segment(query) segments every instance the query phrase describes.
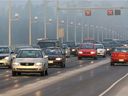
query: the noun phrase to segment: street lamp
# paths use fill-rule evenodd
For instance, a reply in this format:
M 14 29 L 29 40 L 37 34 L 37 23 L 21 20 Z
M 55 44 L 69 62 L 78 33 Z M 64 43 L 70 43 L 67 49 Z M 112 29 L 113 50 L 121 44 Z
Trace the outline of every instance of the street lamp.
M 12 21 L 14 21 L 18 20 L 19 16 L 19 14 L 17 13 L 15 13 L 15 18 L 12 18 L 12 0 L 9 0 L 9 4 L 8 13 L 8 28 L 9 26 L 8 31 L 8 46 L 11 47 L 12 43 L 12 29 L 11 31 L 12 27 Z

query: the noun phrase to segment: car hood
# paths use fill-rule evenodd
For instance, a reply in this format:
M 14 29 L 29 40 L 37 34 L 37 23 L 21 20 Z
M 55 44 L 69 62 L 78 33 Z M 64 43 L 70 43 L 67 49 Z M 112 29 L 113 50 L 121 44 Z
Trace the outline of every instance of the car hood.
M 51 58 L 63 57 L 62 55 L 48 55 L 48 58 L 50 58 L 53 57 Z
M 0 54 L 0 57 L 4 57 L 9 56 L 9 54 Z
M 80 49 L 79 51 L 85 52 L 96 51 L 95 49 Z
M 97 49 L 97 51 L 105 51 L 105 49 Z
M 19 63 L 24 62 L 28 62 L 33 63 L 42 62 L 43 59 L 41 58 L 15 58 L 13 62 L 18 62 Z

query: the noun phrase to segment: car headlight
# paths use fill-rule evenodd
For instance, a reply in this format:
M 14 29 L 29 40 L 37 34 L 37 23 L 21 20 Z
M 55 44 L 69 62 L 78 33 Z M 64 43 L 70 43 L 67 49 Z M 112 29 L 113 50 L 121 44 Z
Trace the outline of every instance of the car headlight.
M 72 51 L 75 51 L 75 49 L 72 49 Z
M 13 65 L 15 66 L 19 66 L 20 64 L 21 63 L 14 62 Z
M 57 61 L 58 59 L 58 61 L 63 59 L 61 58 L 56 58 Z
M 91 54 L 95 54 L 97 52 L 91 52 Z
M 68 53 L 66 49 L 65 53 Z
M 35 63 L 36 66 L 42 66 L 42 63 L 38 62 L 39 63 Z
M 107 51 L 111 50 L 107 48 Z
M 84 52 L 80 51 L 77 53 L 81 54 Z
M 9 57 L 5 57 L 4 59 L 9 60 Z

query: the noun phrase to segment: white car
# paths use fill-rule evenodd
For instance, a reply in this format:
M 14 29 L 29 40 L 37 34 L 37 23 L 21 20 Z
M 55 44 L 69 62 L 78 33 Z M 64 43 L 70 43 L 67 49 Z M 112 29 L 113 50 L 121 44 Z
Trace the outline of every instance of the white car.
M 103 45 L 104 44 L 95 44 L 95 48 L 97 49 L 97 56 L 107 57 L 106 56 L 106 50 Z
M 10 48 L 7 46 L 0 46 L 0 66 L 5 67 L 11 68 L 12 58 L 13 60 L 12 56 L 12 52 L 11 48 Z
M 22 73 L 40 73 L 41 76 L 48 75 L 48 58 L 44 56 L 46 55 L 44 53 L 41 49 L 33 48 L 24 48 L 26 49 L 21 49 L 18 53 L 16 57 L 13 61 L 12 66 L 12 76 L 20 75 Z

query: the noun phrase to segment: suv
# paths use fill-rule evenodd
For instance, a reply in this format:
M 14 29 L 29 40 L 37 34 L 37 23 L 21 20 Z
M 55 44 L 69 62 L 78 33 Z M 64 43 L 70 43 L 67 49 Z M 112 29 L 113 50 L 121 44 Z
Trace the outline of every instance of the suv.
M 11 47 L 10 49 L 8 46 L 0 46 L 0 66 L 4 66 L 10 68 L 11 68 L 11 64 L 13 59 L 12 55 L 13 51 L 12 53 Z

